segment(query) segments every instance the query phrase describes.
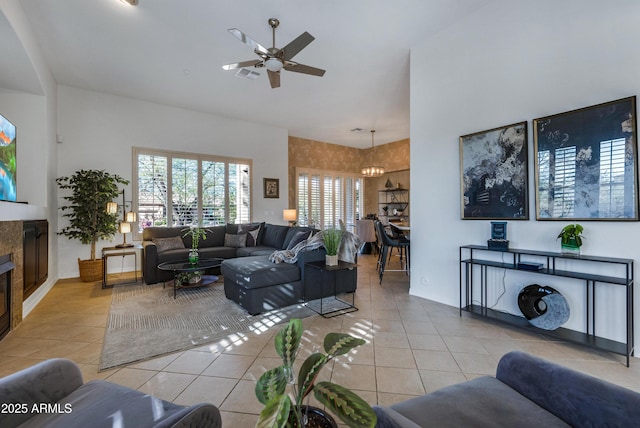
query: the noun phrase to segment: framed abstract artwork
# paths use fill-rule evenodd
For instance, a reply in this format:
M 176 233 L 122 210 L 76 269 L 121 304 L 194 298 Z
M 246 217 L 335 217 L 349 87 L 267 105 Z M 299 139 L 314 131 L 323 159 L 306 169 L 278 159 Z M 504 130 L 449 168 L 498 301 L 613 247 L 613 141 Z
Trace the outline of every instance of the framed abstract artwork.
M 264 194 L 264 198 L 279 198 L 279 179 L 271 178 L 263 178 Z
M 536 219 L 541 220 L 585 220 L 638 221 L 637 170 L 636 161 L 637 157 L 636 100 L 634 96 L 533 120 L 534 140 L 536 207 Z
M 500 219 L 525 220 L 529 219 L 528 208 L 527 121 L 513 124 L 471 134 L 460 137 L 461 202 L 461 219 Z

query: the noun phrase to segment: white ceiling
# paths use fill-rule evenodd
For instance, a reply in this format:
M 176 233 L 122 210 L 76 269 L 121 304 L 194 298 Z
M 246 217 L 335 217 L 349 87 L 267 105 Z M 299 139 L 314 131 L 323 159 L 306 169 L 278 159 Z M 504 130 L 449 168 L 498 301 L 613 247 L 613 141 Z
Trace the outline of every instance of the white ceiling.
M 145 100 L 228 117 L 268 124 L 288 129 L 289 135 L 361 148 L 370 147 L 369 129 L 376 129 L 376 145 L 409 137 L 409 55 L 410 47 L 492 0 L 226 0 L 139 0 L 139 6 L 132 7 L 115 0 L 21 0 L 23 7 L 56 81 L 60 84 Z M 222 64 L 259 58 L 248 47 L 228 33 L 227 29 L 236 27 L 264 46 L 271 47 L 271 30 L 266 20 L 271 17 L 279 18 L 280 25 L 276 32 L 276 47 L 282 47 L 306 30 L 317 38 L 294 58 L 298 62 L 327 70 L 323 78 L 282 71 L 281 88 L 271 89 L 264 69 L 257 81 L 234 77 L 235 71 L 222 71 Z M 0 88 L 23 91 L 27 85 L 22 67 L 14 65 L 11 74 L 16 78 L 0 78 Z M 0 35 L 4 34 L 6 21 L 0 19 Z M 13 41 L 5 38 L 0 47 L 6 53 L 4 46 Z M 0 72 L 5 77 L 8 65 L 1 65 Z M 349 131 L 358 126 L 366 132 L 354 133 Z

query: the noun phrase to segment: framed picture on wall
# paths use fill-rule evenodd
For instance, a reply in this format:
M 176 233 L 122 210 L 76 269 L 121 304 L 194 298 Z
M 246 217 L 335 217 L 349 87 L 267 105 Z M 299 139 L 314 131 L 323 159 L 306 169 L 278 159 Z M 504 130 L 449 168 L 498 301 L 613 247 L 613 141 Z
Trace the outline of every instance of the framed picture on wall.
M 279 198 L 279 179 L 271 178 L 263 178 L 264 194 L 264 198 Z
M 607 220 L 638 221 L 637 170 L 636 96 L 622 99 L 533 120 L 534 139 L 536 206 L 536 219 L 541 220 Z
M 461 202 L 461 219 L 479 220 L 494 219 L 528 220 L 528 210 L 527 121 L 466 135 L 460 137 Z

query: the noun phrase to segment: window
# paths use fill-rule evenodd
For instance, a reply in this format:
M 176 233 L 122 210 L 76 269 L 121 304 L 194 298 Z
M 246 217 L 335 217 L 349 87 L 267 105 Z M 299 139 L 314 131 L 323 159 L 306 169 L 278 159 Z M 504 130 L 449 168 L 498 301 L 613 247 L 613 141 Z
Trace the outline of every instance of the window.
M 133 148 L 134 168 L 134 206 L 138 213 L 138 233 L 148 226 L 178 226 L 195 224 L 212 225 L 249 222 L 251 217 L 251 161 L 244 159 L 233 159 L 213 156 Z
M 304 169 L 297 169 L 297 197 L 298 223 L 302 226 L 309 226 L 321 229 L 339 227 L 339 220 L 344 221 L 348 231 L 355 231 L 355 220 L 360 218 L 363 208 L 364 199 L 363 194 L 363 188 L 364 180 L 357 175 L 341 172 Z

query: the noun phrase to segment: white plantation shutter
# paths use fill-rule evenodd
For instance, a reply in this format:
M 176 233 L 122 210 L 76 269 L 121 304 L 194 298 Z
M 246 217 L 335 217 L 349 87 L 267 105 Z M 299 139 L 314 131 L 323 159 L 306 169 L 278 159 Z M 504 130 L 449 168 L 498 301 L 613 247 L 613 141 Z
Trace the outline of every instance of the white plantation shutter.
M 363 202 L 361 194 L 364 181 L 356 175 L 342 172 L 322 171 L 299 168 L 295 171 L 297 175 L 297 206 L 300 225 L 311 226 L 321 229 L 332 227 L 339 227 L 339 221 L 343 220 L 350 231 L 355 231 L 355 220 L 363 210 L 362 206 Z
M 146 226 L 176 226 L 197 224 L 210 225 L 246 222 L 251 221 L 251 160 L 227 158 L 175 152 L 134 148 L 135 167 L 133 184 L 134 188 L 134 210 L 138 211 L 138 227 L 133 227 L 134 239 L 141 239 L 138 235 Z

